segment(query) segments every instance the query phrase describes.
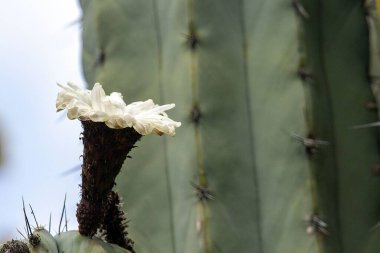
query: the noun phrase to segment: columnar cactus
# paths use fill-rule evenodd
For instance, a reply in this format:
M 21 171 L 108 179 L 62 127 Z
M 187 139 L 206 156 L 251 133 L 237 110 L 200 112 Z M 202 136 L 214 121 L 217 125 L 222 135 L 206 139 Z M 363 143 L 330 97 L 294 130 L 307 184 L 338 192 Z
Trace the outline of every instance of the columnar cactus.
M 129 232 L 135 243 L 135 252 L 202 253 L 222 252 L 289 253 L 334 253 L 379 252 L 380 198 L 378 132 L 375 128 L 360 128 L 354 126 L 380 121 L 376 111 L 380 98 L 378 91 L 379 56 L 378 17 L 374 2 L 369 0 L 364 3 L 352 0 L 200 1 L 143 0 L 137 1 L 115 0 L 82 0 L 83 16 L 83 59 L 84 73 L 88 83 L 101 82 L 106 90 L 121 90 L 127 102 L 151 98 L 155 100 L 175 102 L 177 107 L 174 117 L 184 123 L 175 139 L 145 138 L 139 142 L 139 152 L 131 152 L 132 159 L 116 181 L 119 191 L 127 201 L 127 209 L 130 219 Z M 103 195 L 95 197 L 102 217 L 90 230 L 90 237 L 99 229 L 113 230 L 110 213 L 120 214 L 118 197 L 108 183 Z M 72 242 L 87 242 L 93 246 L 94 240 L 69 231 L 53 239 L 66 253 L 88 250 Z M 141 127 L 126 117 L 121 120 L 91 112 L 77 118 L 102 119 L 102 126 L 128 124 L 141 134 L 138 130 L 162 133 L 162 128 Z M 113 235 L 102 247 L 109 249 L 112 242 L 128 246 L 128 241 Z M 102 154 L 85 162 L 84 169 L 99 165 L 104 158 Z M 87 197 L 86 188 L 81 195 L 91 202 L 94 196 Z M 88 211 L 87 205 L 81 202 L 82 212 Z M 108 162 L 117 162 L 107 156 Z
M 350 127 L 364 122 L 374 122 L 378 120 L 376 113 L 365 105 L 374 101 L 370 88 L 368 75 L 369 51 L 368 29 L 365 18 L 365 10 L 363 6 L 354 1 L 325 1 L 321 3 L 317 1 L 303 2 L 311 17 L 302 21 L 305 47 L 305 58 L 303 65 L 310 73 L 311 78 L 305 81 L 305 88 L 310 100 L 310 105 L 308 111 L 308 128 L 313 135 L 331 141 L 330 147 L 321 150 L 319 154 L 311 159 L 311 166 L 315 179 L 317 196 L 318 210 L 329 225 L 329 240 L 324 240 L 326 252 L 363 252 L 371 230 L 378 221 L 379 216 L 378 201 L 380 191 L 378 179 L 372 175 L 371 168 L 376 167 L 379 160 L 376 129 L 370 129 L 353 131 Z
M 283 0 L 269 1 L 197 1 L 145 0 L 141 1 L 101 0 L 81 2 L 83 10 L 83 52 L 84 74 L 89 83 L 100 80 L 108 90 L 120 89 L 128 101 L 146 97 L 175 102 L 178 109 L 174 116 L 184 123 L 175 140 L 150 139 L 140 142 L 141 152 L 134 154 L 128 171 L 119 176 L 118 185 L 128 202 L 128 210 L 131 220 L 131 233 L 136 242 L 136 250 L 142 252 L 279 252 L 370 252 L 367 242 L 371 234 L 371 230 L 379 220 L 380 182 L 370 171 L 380 160 L 376 129 L 353 130 L 351 126 L 378 121 L 378 116 L 368 107 L 374 100 L 368 80 L 369 38 L 364 9 L 361 2 L 348 0 L 320 1 Z

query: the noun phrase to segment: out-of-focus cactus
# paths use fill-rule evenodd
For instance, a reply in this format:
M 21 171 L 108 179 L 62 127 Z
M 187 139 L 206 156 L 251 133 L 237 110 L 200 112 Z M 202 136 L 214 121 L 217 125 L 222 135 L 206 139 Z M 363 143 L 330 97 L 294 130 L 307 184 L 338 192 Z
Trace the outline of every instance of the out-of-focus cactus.
M 128 253 L 131 252 L 114 244 L 106 243 L 100 239 L 94 237 L 92 238 L 80 235 L 77 231 L 72 231 L 61 233 L 54 237 L 49 232 L 42 228 L 37 228 L 30 237 L 28 241 L 19 241 L 13 240 L 0 245 L 0 252 L 3 253 L 63 253 L 61 252 L 74 253 L 92 252 L 103 253 Z
M 368 79 L 369 49 L 369 35 L 365 17 L 365 10 L 360 1 L 344 0 L 211 1 L 189 0 L 185 1 L 155 0 L 128 1 L 120 0 L 80 1 L 83 9 L 83 53 L 84 73 L 89 84 L 98 81 L 104 84 L 106 90 L 122 90 L 126 100 L 141 100 L 149 97 L 157 100 L 175 102 L 177 107 L 174 117 L 184 123 L 174 140 L 152 138 L 144 140 L 139 144 L 141 148 L 128 163 L 128 169 L 119 176 L 118 186 L 126 199 L 132 237 L 136 242 L 136 252 L 327 252 L 332 253 L 377 252 L 380 246 L 368 247 L 371 230 L 379 220 L 380 182 L 370 171 L 380 161 L 376 129 L 353 130 L 351 126 L 377 121 L 379 117 L 365 106 L 373 100 Z
M 317 196 L 318 209 L 329 226 L 329 236 L 324 241 L 326 252 L 363 252 L 372 229 L 378 221 L 379 217 L 378 201 L 380 190 L 379 180 L 371 173 L 371 169 L 378 166 L 379 154 L 376 129 L 352 130 L 351 126 L 378 120 L 375 113 L 367 105 L 374 100 L 370 90 L 368 67 L 369 61 L 369 37 L 364 7 L 356 1 L 303 1 L 305 9 L 309 12 L 310 18 L 302 21 L 302 27 L 305 57 L 303 65 L 310 73 L 310 78 L 304 83 L 309 102 L 307 123 L 312 135 L 331 141 L 329 148 L 321 149 L 320 153 L 311 160 L 311 166 L 315 180 Z

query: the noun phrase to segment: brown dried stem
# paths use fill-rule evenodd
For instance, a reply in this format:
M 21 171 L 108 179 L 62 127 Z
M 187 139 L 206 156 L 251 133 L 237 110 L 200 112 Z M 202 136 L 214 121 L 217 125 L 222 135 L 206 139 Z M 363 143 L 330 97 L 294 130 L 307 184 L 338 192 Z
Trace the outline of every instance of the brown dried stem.
M 135 144 L 142 136 L 132 128 L 116 129 L 111 129 L 101 122 L 82 121 L 82 125 L 84 130 L 82 139 L 84 146 L 83 156 L 81 193 L 82 197 L 77 210 L 77 218 L 79 225 L 79 232 L 83 235 L 94 236 L 104 219 L 105 215 L 105 208 L 107 204 L 107 197 L 115 184 L 115 179 L 119 172 L 128 154 Z

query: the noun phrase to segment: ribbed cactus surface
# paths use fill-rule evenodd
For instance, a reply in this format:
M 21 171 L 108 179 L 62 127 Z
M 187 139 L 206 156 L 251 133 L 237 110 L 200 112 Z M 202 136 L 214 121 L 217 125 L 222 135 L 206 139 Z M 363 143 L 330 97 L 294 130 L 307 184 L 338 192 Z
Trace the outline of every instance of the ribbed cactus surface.
M 362 252 L 371 233 L 371 229 L 378 222 L 379 216 L 378 204 L 379 200 L 379 180 L 371 172 L 371 168 L 376 168 L 379 159 L 378 138 L 376 129 L 353 130 L 349 127 L 364 122 L 374 122 L 378 120 L 376 114 L 365 105 L 374 100 L 370 92 L 368 67 L 369 61 L 369 36 L 363 6 L 355 1 L 308 1 L 304 7 L 309 10 L 310 16 L 316 18 L 303 21 L 303 27 L 306 57 L 306 66 L 312 71 L 312 78 L 306 82 L 306 89 L 310 97 L 310 108 L 309 127 L 313 134 L 331 141 L 330 147 L 322 150 L 318 156 L 311 160 L 311 165 L 315 176 L 318 195 L 318 208 L 325 218 L 330 228 L 330 235 L 325 244 L 327 252 Z
M 130 234 L 135 243 L 136 252 L 208 252 L 303 253 L 308 252 L 349 253 L 378 251 L 380 247 L 367 245 L 373 226 L 379 221 L 380 181 L 370 173 L 379 160 L 376 129 L 353 130 L 351 126 L 378 121 L 378 115 L 364 106 L 373 100 L 368 79 L 369 49 L 369 36 L 362 3 L 352 0 L 308 1 L 270 0 L 251 1 L 147 0 L 95 0 L 81 2 L 83 10 L 83 53 L 84 73 L 88 83 L 101 82 L 108 91 L 122 91 L 127 102 L 151 98 L 162 103 L 171 102 L 177 103 L 172 117 L 183 123 L 176 137 L 167 142 L 166 137 L 143 138 L 136 153 L 125 164 L 126 169 L 119 176 L 118 187 L 126 202 L 125 207 L 130 219 Z

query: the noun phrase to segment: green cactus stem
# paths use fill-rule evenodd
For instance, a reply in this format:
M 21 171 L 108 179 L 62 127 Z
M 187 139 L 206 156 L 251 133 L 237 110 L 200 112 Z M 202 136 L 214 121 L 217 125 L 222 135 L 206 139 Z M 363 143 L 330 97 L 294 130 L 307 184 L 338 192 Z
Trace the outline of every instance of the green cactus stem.
M 353 126 L 360 124 L 379 121 L 376 113 L 366 107 L 367 101 L 374 101 L 368 77 L 369 51 L 369 37 L 364 8 L 362 2 L 346 0 L 324 1 L 299 1 L 310 15 L 310 19 L 301 19 L 304 55 L 303 64 L 312 74 L 312 79 L 307 80 L 304 85 L 308 101 L 307 116 L 308 132 L 316 138 L 328 141 L 330 145 L 320 148 L 316 154 L 310 157 L 310 162 L 316 194 L 315 210 L 328 225 L 329 235 L 319 237 L 324 252 L 335 253 L 349 253 L 364 252 L 372 227 L 378 222 L 380 189 L 379 181 L 373 174 L 371 170 L 379 161 L 378 137 L 376 129 L 370 129 L 352 130 Z
M 136 243 L 136 252 L 200 253 L 209 252 L 265 252 L 310 253 L 319 252 L 315 237 L 306 233 L 308 223 L 303 221 L 304 215 L 313 214 L 307 158 L 300 144 L 288 132 L 307 133 L 303 116 L 305 101 L 302 84 L 297 75 L 298 54 L 297 20 L 289 0 L 271 1 L 193 1 L 148 0 L 138 1 L 104 0 L 99 1 L 81 1 L 83 9 L 83 55 L 84 73 L 88 83 L 101 82 L 107 91 L 116 90 L 121 91 L 126 101 L 134 101 L 148 97 L 161 102 L 170 101 L 177 104 L 172 116 L 184 123 L 174 139 L 145 138 L 139 144 L 140 148 L 128 165 L 129 169 L 119 175 L 117 180 L 120 195 L 128 200 L 129 233 Z M 101 65 L 97 64 L 100 51 L 105 55 Z
M 58 248 L 58 252 L 73 253 L 95 252 L 100 253 L 132 253 L 132 252 L 115 244 L 107 243 L 100 239 L 96 237 L 90 238 L 82 235 L 76 231 L 71 231 L 63 233 L 54 237 L 57 244 Z

